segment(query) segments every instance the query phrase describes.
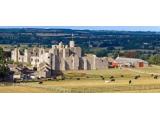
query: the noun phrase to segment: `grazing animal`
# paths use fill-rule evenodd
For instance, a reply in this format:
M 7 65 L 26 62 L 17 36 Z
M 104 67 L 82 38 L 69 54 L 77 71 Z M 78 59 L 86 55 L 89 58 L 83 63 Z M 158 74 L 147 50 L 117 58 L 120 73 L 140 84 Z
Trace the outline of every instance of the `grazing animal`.
M 39 84 L 43 84 L 43 81 L 40 81 Z
M 124 77 L 124 75 L 121 75 L 121 77 Z
M 153 75 L 155 74 L 151 74 L 151 77 L 155 76 Z
M 77 80 L 80 80 L 80 78 L 77 78 Z
M 114 82 L 115 82 L 115 79 L 112 79 L 109 81 Z
M 129 84 L 133 83 L 131 82 L 133 81 L 129 80 Z
M 103 78 L 103 76 L 99 76 L 102 78 Z
M 155 74 L 154 79 L 158 79 L 158 75 L 156 75 Z
M 100 76 L 102 80 L 106 79 L 102 76 Z
M 114 77 L 115 76 L 111 76 L 110 79 L 113 79 Z
M 136 79 L 137 79 L 141 77 L 142 76 L 138 75 L 133 78 Z
M 136 77 L 135 75 L 134 79 L 138 79 L 137 75 Z

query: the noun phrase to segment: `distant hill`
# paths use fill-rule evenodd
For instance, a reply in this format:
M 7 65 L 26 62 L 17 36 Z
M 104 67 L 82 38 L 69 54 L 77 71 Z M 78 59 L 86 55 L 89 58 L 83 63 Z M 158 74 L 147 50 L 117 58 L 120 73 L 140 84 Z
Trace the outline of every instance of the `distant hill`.
M 27 44 L 37 44 L 48 45 L 55 44 L 61 41 L 65 42 L 63 43 L 68 43 L 71 39 L 71 35 L 74 34 L 74 39 L 78 45 L 82 47 L 83 48 L 93 47 L 97 48 L 113 48 L 134 49 L 147 49 L 151 50 L 156 48 L 160 46 L 160 34 L 159 32 L 135 31 L 125 31 L 105 30 L 84 30 L 68 29 L 64 29 L 56 28 L 58 29 L 48 28 L 0 28 L 0 44 L 10 44 L 12 45 L 24 43 Z

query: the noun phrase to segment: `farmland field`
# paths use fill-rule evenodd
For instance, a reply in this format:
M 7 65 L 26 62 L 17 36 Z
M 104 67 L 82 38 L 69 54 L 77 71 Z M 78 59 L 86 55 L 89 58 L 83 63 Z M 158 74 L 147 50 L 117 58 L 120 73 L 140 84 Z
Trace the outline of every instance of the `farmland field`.
M 1 85 L 0 88 L 0 92 L 5 93 L 57 93 L 127 93 L 134 92 L 132 93 L 156 92 L 160 92 L 160 79 L 159 75 L 155 80 L 154 76 L 160 74 L 160 66 L 151 66 L 153 67 L 143 68 L 134 68 L 130 69 L 128 68 L 118 69 L 120 68 L 114 69 L 101 70 L 81 71 L 68 71 L 64 72 L 65 78 L 64 80 L 59 79 L 52 81 L 44 81 L 43 84 L 39 84 L 38 82 L 20 83 L 8 85 Z M 113 77 L 115 81 L 109 81 L 111 80 L 111 76 Z M 139 78 L 135 79 L 135 76 L 140 76 Z M 131 80 L 131 84 L 129 84 L 130 79 Z

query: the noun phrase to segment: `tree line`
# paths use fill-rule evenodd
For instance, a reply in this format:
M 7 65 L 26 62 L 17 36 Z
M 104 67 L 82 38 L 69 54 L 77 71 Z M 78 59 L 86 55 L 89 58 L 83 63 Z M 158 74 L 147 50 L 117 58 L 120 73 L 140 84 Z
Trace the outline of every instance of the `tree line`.
M 0 47 L 0 81 L 9 81 L 5 79 L 8 78 L 9 74 L 10 74 L 10 70 L 7 64 L 7 63 L 3 49 L 3 48 Z

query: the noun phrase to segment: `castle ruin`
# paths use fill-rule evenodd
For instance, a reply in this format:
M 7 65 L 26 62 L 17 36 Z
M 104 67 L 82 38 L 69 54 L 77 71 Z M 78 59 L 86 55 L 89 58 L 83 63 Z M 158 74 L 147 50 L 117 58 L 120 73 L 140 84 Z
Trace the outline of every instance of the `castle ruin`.
M 38 69 L 47 64 L 48 67 L 49 65 L 51 69 L 56 71 L 57 70 L 65 71 L 66 70 L 89 70 L 104 69 L 108 68 L 108 61 L 106 57 L 97 57 L 96 55 L 90 54 L 82 56 L 82 51 L 80 47 L 75 46 L 75 42 L 73 40 L 69 42 L 69 45 L 65 45 L 61 42 L 57 45 L 52 45 L 52 47 L 50 49 L 46 48 L 41 48 L 35 47 L 22 50 L 20 48 L 16 48 L 12 51 L 11 55 L 11 59 L 15 62 L 29 64 L 33 67 L 35 67 Z

